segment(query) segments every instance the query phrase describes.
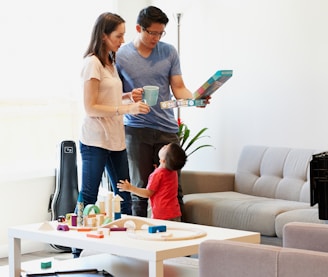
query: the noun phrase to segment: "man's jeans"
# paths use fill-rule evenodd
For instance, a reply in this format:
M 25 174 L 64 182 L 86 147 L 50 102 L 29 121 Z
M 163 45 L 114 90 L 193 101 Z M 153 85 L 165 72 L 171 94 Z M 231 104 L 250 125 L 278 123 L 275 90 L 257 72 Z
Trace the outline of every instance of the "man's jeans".
M 149 176 L 155 169 L 154 165 L 159 165 L 158 151 L 165 145 L 174 142 L 179 144 L 179 140 L 177 134 L 164 132 L 155 129 L 147 128 L 136 128 L 125 126 L 127 151 L 128 156 L 130 175 L 132 184 L 138 187 L 145 188 L 147 185 Z M 143 198 L 136 195 L 132 194 L 132 215 L 138 216 L 147 217 L 148 199 Z M 178 194 L 178 198 L 182 215 L 183 213 L 183 195 L 180 183 L 180 170 L 178 173 L 179 179 Z

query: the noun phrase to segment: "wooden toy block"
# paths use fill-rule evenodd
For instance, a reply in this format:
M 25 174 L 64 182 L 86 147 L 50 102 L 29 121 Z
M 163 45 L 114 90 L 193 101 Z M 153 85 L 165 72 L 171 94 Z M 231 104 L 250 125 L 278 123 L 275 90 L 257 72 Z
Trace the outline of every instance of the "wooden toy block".
M 48 262 L 41 262 L 41 269 L 47 269 L 52 267 L 52 262 L 50 261 L 46 261 Z
M 92 230 L 92 228 L 90 227 L 78 227 L 76 230 L 79 232 L 88 232 Z
M 69 231 L 69 226 L 65 224 L 60 224 L 57 226 L 57 230 L 60 231 Z
M 101 228 L 101 227 L 97 230 L 100 231 L 105 235 L 110 235 L 110 228 Z
M 115 212 L 114 215 L 114 220 L 117 220 L 121 218 L 121 213 L 119 212 Z
M 160 225 L 156 226 L 149 226 L 148 229 L 148 233 L 153 233 L 162 232 L 166 232 L 166 228 L 167 229 L 165 225 Z
M 71 217 L 71 225 L 73 226 L 77 226 L 77 215 L 75 214 L 74 213 Z
M 85 234 L 88 236 L 86 237 L 95 238 L 104 238 L 104 235 L 102 231 L 98 231 L 96 232 L 92 232 Z
M 57 221 L 62 223 L 63 222 L 67 221 L 66 220 L 66 217 L 62 215 L 58 217 Z
M 94 214 L 99 214 L 100 212 L 100 210 L 98 206 L 91 204 L 89 204 L 84 208 L 83 213 L 84 216 Z
M 111 226 L 110 231 L 125 231 L 128 229 L 125 227 L 112 227 Z

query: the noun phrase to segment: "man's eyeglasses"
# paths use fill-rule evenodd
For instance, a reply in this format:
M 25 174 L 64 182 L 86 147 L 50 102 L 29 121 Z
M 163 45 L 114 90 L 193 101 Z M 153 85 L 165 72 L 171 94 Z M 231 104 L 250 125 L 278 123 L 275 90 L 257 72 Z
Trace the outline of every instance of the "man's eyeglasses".
M 146 32 L 151 36 L 154 37 L 158 37 L 160 38 L 165 36 L 166 32 L 165 31 L 158 33 L 160 32 L 152 31 L 148 31 L 146 28 L 142 27 L 142 30 Z

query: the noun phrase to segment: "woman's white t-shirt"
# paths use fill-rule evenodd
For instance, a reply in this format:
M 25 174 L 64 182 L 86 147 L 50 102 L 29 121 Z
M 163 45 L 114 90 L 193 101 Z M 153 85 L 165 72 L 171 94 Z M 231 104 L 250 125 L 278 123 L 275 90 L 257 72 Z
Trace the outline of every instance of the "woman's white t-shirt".
M 99 147 L 114 151 L 120 151 L 126 149 L 125 140 L 125 135 L 123 121 L 123 115 L 112 114 L 111 116 L 105 117 L 91 117 L 86 115 L 83 121 L 81 135 L 80 139 L 82 143 L 86 145 Z M 99 92 L 97 102 L 97 104 L 112 106 L 116 107 L 122 105 L 122 83 L 120 79 L 115 66 L 112 68 L 103 66 L 97 57 L 93 55 L 85 58 L 82 73 L 83 82 L 94 78 L 99 80 Z

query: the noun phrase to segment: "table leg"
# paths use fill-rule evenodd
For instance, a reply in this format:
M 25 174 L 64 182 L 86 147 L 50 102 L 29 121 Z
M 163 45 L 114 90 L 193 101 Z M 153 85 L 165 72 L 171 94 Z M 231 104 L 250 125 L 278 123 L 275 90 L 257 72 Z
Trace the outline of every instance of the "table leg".
M 164 269 L 163 260 L 159 261 L 149 261 L 149 277 L 164 277 Z
M 21 239 L 12 237 L 9 237 L 9 269 L 10 277 L 20 277 L 21 271 Z

